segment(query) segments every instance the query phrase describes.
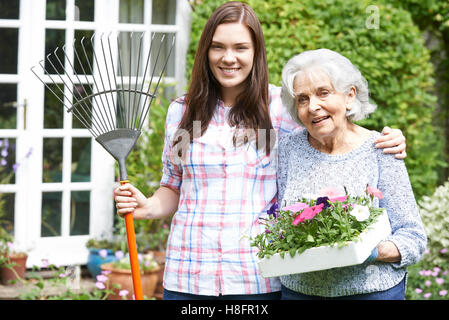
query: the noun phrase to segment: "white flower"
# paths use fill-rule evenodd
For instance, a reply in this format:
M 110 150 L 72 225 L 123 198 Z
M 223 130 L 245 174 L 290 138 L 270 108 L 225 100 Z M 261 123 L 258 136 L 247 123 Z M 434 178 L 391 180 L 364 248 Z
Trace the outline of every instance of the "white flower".
M 356 205 L 354 205 L 353 209 L 349 213 L 357 219 L 357 221 L 364 221 L 369 218 L 370 214 L 369 208 L 366 206 Z

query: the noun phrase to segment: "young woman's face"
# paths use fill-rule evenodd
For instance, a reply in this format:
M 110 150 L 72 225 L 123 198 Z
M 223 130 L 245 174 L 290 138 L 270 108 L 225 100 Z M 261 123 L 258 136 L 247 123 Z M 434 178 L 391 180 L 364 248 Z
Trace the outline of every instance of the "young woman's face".
M 250 73 L 253 65 L 254 51 L 254 46 L 249 29 L 244 25 L 240 23 L 225 23 L 218 26 L 213 36 L 212 42 L 208 51 L 209 65 L 210 69 L 222 88 L 222 94 L 231 93 L 239 93 L 244 87 L 244 82 Z

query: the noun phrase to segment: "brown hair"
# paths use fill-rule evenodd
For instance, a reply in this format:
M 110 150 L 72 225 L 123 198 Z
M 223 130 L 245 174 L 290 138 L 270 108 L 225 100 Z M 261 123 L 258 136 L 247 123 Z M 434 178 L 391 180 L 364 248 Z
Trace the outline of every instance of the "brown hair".
M 214 113 L 220 92 L 220 85 L 213 75 L 209 67 L 208 52 L 216 29 L 220 24 L 229 23 L 244 23 L 250 31 L 254 45 L 254 54 L 252 70 L 246 80 L 246 88 L 237 96 L 236 103 L 230 110 L 228 119 L 230 126 L 247 129 L 255 129 L 257 137 L 257 129 L 265 129 L 267 133 L 273 128 L 269 112 L 269 82 L 264 38 L 260 23 L 254 11 L 244 3 L 234 1 L 225 3 L 215 10 L 207 22 L 202 33 L 197 50 L 191 76 L 191 81 L 189 89 L 185 97 L 186 108 L 178 128 L 186 130 L 190 135 L 190 143 L 193 139 L 193 121 L 201 121 L 201 136 L 206 131 Z M 266 153 L 270 154 L 270 134 L 266 134 L 266 143 L 257 144 L 257 149 L 266 144 Z M 174 141 L 174 145 L 180 141 Z M 235 145 L 236 137 L 233 139 Z

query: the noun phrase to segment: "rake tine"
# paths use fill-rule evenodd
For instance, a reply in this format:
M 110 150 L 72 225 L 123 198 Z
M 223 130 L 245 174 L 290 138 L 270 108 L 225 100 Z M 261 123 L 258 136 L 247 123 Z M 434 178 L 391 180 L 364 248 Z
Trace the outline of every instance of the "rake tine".
M 98 72 L 102 86 L 103 86 L 103 91 L 106 91 L 106 87 L 105 87 L 102 75 L 102 73 L 99 68 L 100 68 L 100 65 L 98 61 L 97 56 L 95 53 L 96 50 L 93 50 L 93 54 L 95 62 L 97 66 Z M 109 117 L 108 110 L 109 108 L 104 107 L 104 105 L 103 104 L 103 109 L 107 119 L 113 131 L 115 128 L 114 124 L 113 122 L 113 118 L 111 122 L 111 120 Z M 93 39 L 95 35 L 95 33 L 91 38 L 91 43 L 93 46 Z M 105 98 L 107 99 L 106 96 Z M 110 109 L 109 112 L 110 114 Z
M 113 56 L 111 47 L 110 38 L 111 32 L 108 37 L 108 45 L 110 58 L 112 66 L 112 73 L 114 78 L 115 88 L 118 89 L 116 74 L 115 69 Z M 119 106 L 119 97 L 121 96 L 123 102 L 123 95 L 120 95 L 120 91 L 118 90 L 116 95 L 117 97 L 117 108 L 116 112 L 118 116 L 117 121 L 121 120 L 123 129 L 125 126 L 123 120 L 123 113 L 120 107 Z
M 122 88 L 122 90 L 124 90 L 125 89 L 123 81 L 123 71 L 121 59 L 120 50 L 121 49 L 120 45 L 119 36 L 119 32 L 117 35 L 118 60 L 118 64 L 120 71 L 120 76 Z M 123 107 L 124 116 L 122 120 L 127 124 L 126 118 L 127 118 L 126 106 L 125 102 L 124 91 L 123 91 L 122 92 L 122 96 L 123 104 L 122 109 Z
M 133 44 L 134 32 L 131 32 L 130 41 L 130 45 L 129 64 L 129 77 L 128 89 L 131 90 L 131 80 L 132 62 L 132 50 Z M 128 116 L 129 114 L 128 122 L 128 128 L 130 128 L 131 124 L 132 117 L 131 114 L 131 109 L 130 111 L 131 106 L 130 101 L 131 91 L 129 91 L 128 96 Z M 134 109 L 134 106 L 131 107 Z
M 156 69 L 157 63 L 158 62 L 162 46 L 163 41 L 164 43 L 165 37 L 165 33 L 161 38 L 160 44 L 156 58 L 156 60 L 153 67 L 151 78 L 149 83 L 148 92 L 146 93 L 150 94 L 151 88 L 151 84 L 152 84 Z M 149 111 L 145 109 L 147 108 L 145 108 L 142 110 L 141 119 L 144 114 L 143 121 L 145 118 L 144 112 L 145 110 L 145 114 Z M 148 96 L 146 96 L 144 102 L 144 107 L 146 104 Z M 148 106 L 150 106 L 152 101 L 153 101 L 153 95 Z M 143 126 L 143 124 L 142 126 L 143 120 L 141 123 L 141 127 Z M 151 47 L 153 44 L 152 42 Z
M 88 118 L 90 113 L 91 122 L 96 121 L 93 116 L 92 110 L 90 110 L 89 106 L 86 100 L 89 96 L 86 91 L 86 94 L 84 98 L 78 99 L 77 99 L 75 94 L 73 92 L 73 97 L 80 106 L 87 116 L 88 116 Z M 65 46 L 63 46 L 63 51 L 66 58 L 71 68 L 72 68 L 73 74 L 77 79 L 79 84 L 83 87 L 84 87 L 73 65 L 67 55 Z M 83 102 L 84 106 L 88 109 L 87 110 L 82 106 L 80 102 Z M 66 72 L 67 75 L 70 80 L 70 75 Z M 68 110 L 70 111 L 74 109 L 74 108 L 73 107 Z M 75 46 L 73 46 L 74 51 L 76 51 Z M 90 86 L 88 81 L 87 82 L 87 86 L 88 84 Z M 76 87 L 76 84 L 74 84 L 74 87 Z M 79 109 L 78 111 L 77 109 L 78 113 L 80 113 Z M 88 80 L 87 77 L 86 75 L 86 81 L 87 79 Z M 75 41 L 74 39 L 74 43 L 75 45 Z M 93 105 L 92 108 L 93 110 Z
M 49 57 L 51 54 L 51 53 L 46 56 L 46 59 L 50 64 L 53 68 L 56 73 L 63 83 L 68 89 L 71 93 L 73 96 L 73 92 L 70 89 L 70 88 L 56 68 L 49 58 Z M 55 55 L 59 63 L 61 63 L 59 59 L 56 54 L 56 53 L 59 48 L 57 47 L 54 52 L 53 54 Z M 61 91 L 66 99 L 69 101 L 71 100 L 66 96 L 64 91 Z M 50 79 L 52 80 L 55 85 L 56 83 L 50 75 L 49 73 L 49 75 Z M 83 124 L 87 123 L 86 119 L 83 118 L 84 122 Z M 68 108 L 68 110 L 71 110 L 71 108 Z M 46 69 L 43 66 L 44 70 Z M 61 90 L 60 88 L 59 90 Z M 89 127 L 88 125 L 87 127 Z M 42 65 L 41 66 L 42 68 Z
M 156 96 L 157 95 L 155 95 L 158 89 L 162 76 L 165 72 L 168 62 L 170 56 L 174 46 L 176 37 L 174 35 L 173 37 L 172 44 L 171 46 L 164 65 L 162 70 L 159 76 L 159 78 L 155 88 L 153 91 L 153 94 L 151 94 L 151 99 L 149 105 L 150 107 L 153 100 Z M 145 120 L 149 111 L 149 106 L 145 113 L 143 120 L 141 124 L 141 128 Z
M 61 100 L 58 96 L 51 88 L 48 84 L 44 82 L 34 70 L 34 68 L 37 66 L 34 66 L 29 69 L 33 72 L 33 73 L 40 81 L 54 96 L 59 102 L 61 102 L 64 107 L 68 109 L 63 100 Z M 96 136 L 96 134 L 94 134 L 93 130 L 87 126 L 86 128 L 88 129 L 93 136 Z M 84 122 L 80 119 L 79 119 L 83 124 L 84 126 Z M 56 85 L 58 88 L 59 90 L 59 87 L 56 83 Z
M 139 72 L 141 56 L 142 39 L 144 35 L 144 34 L 142 31 L 139 43 L 139 50 L 137 63 L 136 76 L 136 80 L 134 90 L 133 101 L 133 105 L 136 106 L 136 111 L 137 112 L 133 112 L 133 122 L 131 125 L 132 128 L 136 128 L 137 120 L 137 116 L 139 112 L 140 107 L 138 104 L 136 105 L 136 91 L 138 86 Z
M 86 49 L 84 45 L 84 38 L 85 40 L 84 36 L 81 41 L 81 46 L 88 65 L 90 71 L 93 78 L 93 80 L 95 87 L 98 92 L 101 92 L 100 88 L 96 80 L 96 76 L 95 78 L 94 73 L 93 67 L 89 61 L 89 58 L 87 54 Z M 100 111 L 99 113 L 99 117 L 102 121 L 101 122 L 103 125 L 103 127 L 108 128 L 104 131 L 109 131 L 108 124 L 111 124 L 104 121 L 104 117 Z M 101 97 L 101 94 L 99 98 L 104 110 L 106 108 L 104 104 L 102 96 Z M 94 34 L 91 38 L 91 44 L 93 47 L 93 39 L 92 41 Z M 100 107 L 100 103 L 99 105 L 96 99 L 94 100 L 97 102 L 97 106 Z
M 148 68 L 149 64 L 150 66 L 150 62 L 151 52 L 153 47 L 152 44 L 154 40 L 155 34 L 154 32 L 151 39 L 150 47 L 148 53 L 143 76 L 141 84 L 140 92 L 143 92 L 146 75 Z M 140 93 L 139 97 L 138 104 L 140 107 L 141 97 L 142 96 Z M 142 109 L 144 109 L 146 105 L 142 105 Z M 141 128 L 142 127 L 139 123 L 139 127 Z M 142 112 L 141 115 L 142 117 Z
M 89 79 L 88 79 L 86 71 L 84 68 L 83 63 L 82 63 L 78 53 L 74 45 L 74 50 L 75 56 L 77 60 L 80 65 L 85 78 L 90 87 L 90 84 Z M 92 121 L 98 121 L 96 117 L 100 118 L 99 117 L 97 113 L 96 109 L 92 103 L 92 108 L 93 112 L 96 116 L 95 118 L 92 114 Z M 81 37 L 83 38 L 80 40 L 80 44 L 85 52 L 84 46 L 84 42 L 85 37 Z M 100 121 L 100 126 L 102 126 L 106 133 L 108 130 L 104 123 Z M 100 105 L 99 104 L 95 95 L 91 95 L 93 96 L 93 100 L 95 100 L 96 105 Z M 91 71 L 92 77 L 95 83 L 95 81 L 94 76 L 91 69 Z M 91 90 L 93 91 L 93 86 L 91 86 Z M 88 62 L 88 58 L 86 56 L 87 60 Z
M 107 62 L 106 55 L 103 42 L 103 38 L 104 34 L 102 34 L 100 38 L 100 41 L 102 49 L 104 61 L 104 63 L 106 70 L 108 81 L 109 83 L 112 102 L 115 113 L 113 116 L 111 115 L 114 120 L 115 118 L 116 129 L 117 127 L 117 121 L 116 117 L 117 113 L 117 109 L 115 103 L 114 95 L 113 92 L 113 88 L 111 83 L 111 79 L 109 74 L 109 70 Z M 108 111 L 112 112 L 110 107 Z M 113 69 L 112 72 L 113 73 L 114 73 Z
M 55 48 L 57 49 L 54 52 L 54 54 L 59 64 L 63 69 L 64 70 L 68 80 L 71 82 L 72 86 L 70 86 L 64 82 L 72 96 L 72 98 L 75 97 L 75 93 L 73 92 L 72 88 L 76 87 L 76 85 L 72 79 L 59 58 L 56 53 L 59 48 Z M 65 46 L 64 44 L 62 51 L 65 52 Z M 69 112 L 72 111 L 73 108 L 71 108 L 70 107 Z M 83 101 L 86 106 L 88 107 L 84 101 Z M 83 111 L 85 111 L 84 109 L 83 107 Z M 62 76 L 61 79 L 62 81 Z M 73 69 L 72 71 L 74 71 Z M 88 122 L 87 120 L 86 122 Z M 56 72 L 56 69 L 55 70 Z M 78 111 L 79 113 L 79 110 Z

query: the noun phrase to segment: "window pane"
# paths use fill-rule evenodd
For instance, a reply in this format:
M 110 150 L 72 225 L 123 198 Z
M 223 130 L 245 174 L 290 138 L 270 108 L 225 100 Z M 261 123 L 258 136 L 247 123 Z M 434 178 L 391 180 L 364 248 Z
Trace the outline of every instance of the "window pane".
M 93 61 L 93 48 L 92 44 L 90 40 L 93 35 L 94 31 L 92 30 L 75 30 L 75 36 L 76 42 L 75 40 L 74 64 L 75 72 L 81 76 L 85 74 L 89 75 L 92 74 L 91 69 L 94 66 Z M 81 45 L 81 39 L 85 38 L 83 41 L 83 45 Z M 83 82 L 86 78 L 82 78 Z
M 19 15 L 20 1 L 18 0 L 0 0 L 0 19 L 19 19 Z
M 91 86 L 86 84 L 87 85 L 76 85 L 73 89 L 74 96 L 73 99 L 73 104 L 74 108 L 72 110 L 73 117 L 72 118 L 72 128 L 85 128 L 87 124 L 90 128 L 92 116 L 92 98 L 85 99 L 92 94 Z M 75 105 L 78 101 L 80 102 Z
M 45 48 L 45 54 L 46 56 L 51 53 L 51 56 L 49 57 L 50 63 L 45 58 L 45 68 L 47 73 L 52 74 L 60 73 L 60 74 L 64 73 L 64 69 L 65 57 L 62 48 L 65 43 L 65 30 L 55 29 L 46 29 Z M 59 48 L 57 52 L 57 58 L 53 53 L 58 46 Z
M 90 182 L 91 152 L 91 138 L 72 138 L 72 161 L 71 182 Z
M 152 13 L 152 24 L 172 24 L 172 25 L 176 24 L 176 0 L 153 0 Z
M 0 228 L 4 228 L 9 234 L 13 234 L 14 232 L 14 213 L 15 197 L 15 193 L 0 193 Z
M 42 192 L 42 205 L 41 228 L 41 237 L 61 236 L 61 226 L 62 192 Z
M 71 208 L 70 231 L 70 235 L 89 235 L 90 210 L 90 191 L 71 191 Z
M 75 0 L 75 20 L 78 21 L 94 21 L 95 0 Z
M 65 87 L 61 84 L 57 85 L 53 84 L 48 84 L 51 90 L 45 87 L 44 108 L 44 128 L 63 128 L 63 117 L 64 107 L 62 103 L 61 103 L 64 99 L 63 91 Z M 60 102 L 55 96 L 52 92 L 56 93 L 61 100 Z
M 0 86 L 0 129 L 16 129 L 17 125 L 17 109 L 16 105 L 17 101 L 17 84 L 9 84 L 1 83 Z
M 18 46 L 18 28 L 0 28 L 0 43 L 2 44 L 0 52 L 0 73 L 5 74 L 17 74 L 17 68 Z
M 157 53 L 159 51 L 160 43 L 162 35 L 158 33 L 154 38 L 154 42 L 155 46 L 152 50 L 151 62 L 152 70 L 155 68 L 155 76 L 157 80 L 161 73 L 163 69 L 165 64 L 173 42 L 174 34 L 165 34 L 165 38 L 158 58 Z M 170 55 L 169 60 L 166 66 L 164 76 L 171 77 L 175 77 L 175 48 L 174 46 Z
M 144 0 L 120 0 L 119 15 L 119 23 L 143 23 L 144 4 Z
M 15 172 L 17 168 L 18 164 L 16 162 L 16 138 L 0 138 L 0 184 L 15 184 Z
M 44 138 L 43 143 L 43 182 L 45 183 L 62 182 L 62 165 L 63 143 L 63 138 Z
M 66 18 L 66 0 L 46 0 L 46 19 L 49 20 L 65 20 Z

